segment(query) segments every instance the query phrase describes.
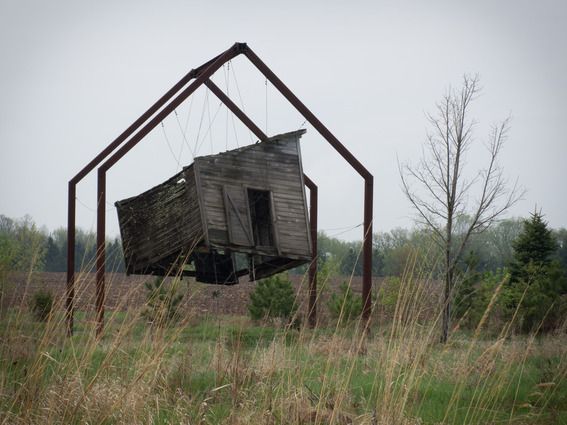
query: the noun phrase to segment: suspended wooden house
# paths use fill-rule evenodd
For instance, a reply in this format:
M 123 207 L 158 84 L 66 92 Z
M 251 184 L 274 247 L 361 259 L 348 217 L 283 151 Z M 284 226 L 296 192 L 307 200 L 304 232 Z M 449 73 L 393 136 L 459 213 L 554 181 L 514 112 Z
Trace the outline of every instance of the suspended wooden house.
M 116 203 L 128 274 L 180 274 L 194 276 L 198 281 L 219 284 L 236 284 L 240 276 L 248 275 L 252 281 L 310 262 L 312 257 L 310 235 L 299 140 L 305 129 L 272 137 L 265 141 L 215 155 L 196 157 L 193 163 L 165 182 L 137 196 Z

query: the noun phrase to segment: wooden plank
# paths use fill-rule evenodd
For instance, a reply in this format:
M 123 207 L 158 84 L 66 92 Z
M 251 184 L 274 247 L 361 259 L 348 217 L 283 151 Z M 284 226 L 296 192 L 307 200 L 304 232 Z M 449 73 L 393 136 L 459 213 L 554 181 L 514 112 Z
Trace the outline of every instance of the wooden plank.
M 306 214 L 305 195 L 302 185 L 301 165 L 299 157 L 298 138 L 291 140 L 282 140 L 275 143 L 267 143 L 259 144 L 236 151 L 228 152 L 213 156 L 197 158 L 200 182 L 200 189 L 203 200 L 207 225 L 216 231 L 208 233 L 210 239 L 215 233 L 215 243 L 223 243 L 220 239 L 226 231 L 233 247 L 237 247 L 246 237 L 245 225 L 234 225 L 234 221 L 244 216 L 248 209 L 247 201 L 239 196 L 235 202 L 240 203 L 241 207 L 231 209 L 239 214 L 228 215 L 226 206 L 229 201 L 222 193 L 222 187 L 238 182 L 243 194 L 248 187 L 258 190 L 268 190 L 271 194 L 271 207 L 274 239 L 281 250 L 299 250 L 302 255 L 309 250 L 308 235 L 304 230 L 308 225 L 305 221 Z M 232 225 L 225 224 L 232 220 Z
M 253 246 L 254 242 L 252 234 L 252 228 L 248 212 L 247 198 L 241 186 L 235 186 L 225 185 L 223 188 L 224 193 L 225 207 L 228 227 L 229 243 L 240 246 Z
M 154 262 L 180 252 L 187 246 L 194 242 L 195 238 L 202 237 L 201 221 L 198 215 L 187 213 L 198 207 L 194 191 L 191 191 L 191 182 L 187 186 L 187 180 L 183 170 L 164 183 L 137 196 L 117 203 L 121 232 L 125 246 L 125 258 L 131 269 L 143 268 Z

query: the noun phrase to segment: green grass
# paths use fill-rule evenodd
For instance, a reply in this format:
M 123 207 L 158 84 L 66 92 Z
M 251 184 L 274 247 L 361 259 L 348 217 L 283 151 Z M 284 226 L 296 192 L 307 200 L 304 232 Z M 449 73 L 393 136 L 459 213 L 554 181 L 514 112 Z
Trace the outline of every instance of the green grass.
M 361 331 L 359 323 L 313 330 L 265 326 L 243 317 L 195 318 L 188 312 L 175 326 L 151 328 L 142 318 L 141 311 L 109 312 L 103 337 L 96 339 L 91 313 L 77 312 L 75 336 L 65 337 L 64 314 L 54 314 L 47 323 L 36 322 L 24 307 L 4 312 L 0 318 L 0 422 L 8 424 L 125 424 L 136 423 L 173 424 L 177 423 L 234 424 L 278 423 L 289 424 L 329 423 L 384 424 L 542 424 L 567 423 L 567 338 L 565 334 L 538 338 L 506 334 L 490 340 L 478 332 L 453 334 L 447 345 L 437 344 L 437 323 L 412 320 L 412 309 L 419 309 L 420 294 L 406 291 L 408 299 L 398 298 L 397 315 L 385 326 L 371 328 L 369 335 Z

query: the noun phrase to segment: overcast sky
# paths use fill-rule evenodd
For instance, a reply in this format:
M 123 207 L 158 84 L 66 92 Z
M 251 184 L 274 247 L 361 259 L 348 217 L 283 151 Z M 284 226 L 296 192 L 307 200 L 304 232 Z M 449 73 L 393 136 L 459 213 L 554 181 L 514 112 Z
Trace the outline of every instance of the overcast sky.
M 472 110 L 478 124 L 467 164 L 472 175 L 482 166 L 484 144 L 490 125 L 511 116 L 511 133 L 500 159 L 507 177 L 528 189 L 523 201 L 516 205 L 508 216 L 527 216 L 538 204 L 552 227 L 567 227 L 567 140 L 564 129 L 567 113 L 567 2 L 563 1 L 345 1 L 206 1 L 128 1 L 112 2 L 0 0 L 0 213 L 15 218 L 29 213 L 37 223 L 51 229 L 66 225 L 67 182 L 189 70 L 205 62 L 238 41 L 246 42 L 374 175 L 374 230 L 381 231 L 412 226 L 412 210 L 401 192 L 397 161 L 418 161 L 428 128 L 426 117 L 449 86 L 458 87 L 464 73 L 479 73 L 483 90 Z M 108 173 L 108 235 L 119 234 L 114 201 L 138 194 L 167 179 L 195 156 L 214 153 L 256 141 L 203 87 Z M 360 239 L 362 228 L 347 231 L 362 222 L 363 181 L 308 124 L 302 142 L 304 170 L 320 186 L 320 228 L 342 239 Z M 214 79 L 269 135 L 296 130 L 305 122 L 242 56 L 217 72 Z M 78 186 L 77 224 L 94 230 L 96 198 L 95 172 Z

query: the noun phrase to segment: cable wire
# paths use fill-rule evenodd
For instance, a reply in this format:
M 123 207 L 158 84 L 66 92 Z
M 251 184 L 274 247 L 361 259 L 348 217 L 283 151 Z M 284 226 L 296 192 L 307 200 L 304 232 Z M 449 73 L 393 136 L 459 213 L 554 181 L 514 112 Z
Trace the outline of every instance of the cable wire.
M 182 135 L 185 144 L 189 150 L 192 156 L 192 159 L 194 159 L 195 155 L 193 150 L 190 145 L 187 139 L 185 132 L 184 132 L 179 119 L 178 116 L 176 109 L 174 112 L 177 123 Z M 181 158 L 181 154 L 183 146 L 183 143 L 181 146 L 179 157 Z
M 234 63 L 232 67 L 233 68 L 231 68 L 238 96 L 242 110 L 245 114 L 245 108 L 242 96 L 240 90 L 238 82 L 236 76 Z M 254 143 L 254 136 L 251 130 L 249 130 L 249 134 L 251 143 Z
M 225 132 L 225 150 L 228 150 L 228 132 L 229 134 L 228 128 L 229 116 L 230 112 L 228 106 L 226 106 L 226 111 Z M 227 74 L 226 69 L 223 64 L 223 73 L 225 82 L 226 92 L 226 96 L 229 97 L 230 95 L 230 82 Z M 230 60 L 227 64 L 228 69 L 230 70 Z
M 359 223 L 359 224 L 352 226 L 348 228 L 344 228 L 342 229 L 347 229 L 342 231 L 335 233 L 326 235 L 329 237 L 335 237 L 351 231 L 363 225 L 363 223 Z M 334 229 L 320 229 L 321 231 L 332 230 Z M 336 229 L 340 229 L 342 228 L 338 228 Z
M 169 139 L 165 130 L 165 127 L 163 121 L 161 123 L 161 127 L 163 135 L 169 149 L 169 150 L 177 164 L 176 171 L 178 170 L 178 167 L 181 167 L 179 159 L 176 156 L 171 146 Z
M 200 143 L 197 146 L 196 155 L 198 155 L 198 153 L 204 142 L 207 136 L 207 135 L 211 134 L 212 135 L 211 129 L 212 125 L 216 120 L 218 114 L 223 104 L 224 103 L 220 102 L 215 113 L 213 117 L 211 122 L 211 119 L 208 127 L 202 138 Z M 212 137 L 211 138 L 211 152 L 213 147 L 212 144 Z
M 268 81 L 266 77 L 265 82 L 265 131 L 266 135 L 270 134 L 268 132 Z

